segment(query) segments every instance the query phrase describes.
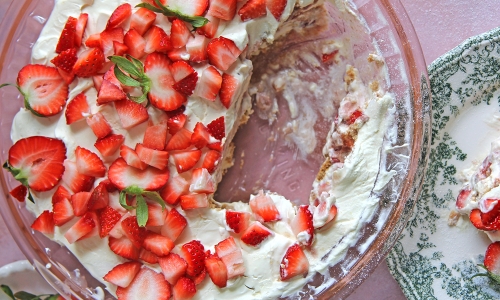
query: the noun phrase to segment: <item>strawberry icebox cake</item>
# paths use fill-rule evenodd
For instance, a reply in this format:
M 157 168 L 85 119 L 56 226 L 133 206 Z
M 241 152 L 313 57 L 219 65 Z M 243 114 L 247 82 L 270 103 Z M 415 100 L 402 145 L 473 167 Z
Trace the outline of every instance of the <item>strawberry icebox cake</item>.
M 387 150 L 384 142 L 393 131 L 393 99 L 387 92 L 387 69 L 363 22 L 350 1 L 331 2 L 300 0 L 132 0 L 56 0 L 53 10 L 32 50 L 31 62 L 19 71 L 16 85 L 25 104 L 14 118 L 11 133 L 13 143 L 4 166 L 21 184 L 9 192 L 36 216 L 32 229 L 65 246 L 105 288 L 88 289 L 94 299 L 112 295 L 120 299 L 251 299 L 301 298 L 304 291 L 314 298 L 336 281 L 329 274 L 329 267 L 341 261 L 349 248 L 358 240 L 363 224 L 370 220 L 379 204 L 376 194 L 395 174 L 379 167 Z M 284 130 L 305 155 L 313 150 L 303 146 L 316 142 L 314 124 L 319 115 L 329 121 L 323 142 L 324 162 L 311 186 L 309 205 L 296 205 L 274 191 L 261 190 L 237 203 L 214 198 L 218 183 L 233 160 L 233 137 L 254 111 L 271 124 L 280 112 L 276 100 L 283 96 L 292 119 Z M 318 108 L 310 111 L 293 93 L 311 94 Z M 278 60 L 277 50 L 281 51 L 281 69 L 258 62 Z M 300 75 L 311 76 L 316 84 L 303 85 Z M 308 64 L 308 68 L 295 67 L 293 55 Z M 321 284 L 310 285 L 318 272 L 324 279 Z M 309 46 L 294 50 L 300 41 Z M 322 73 L 322 81 L 314 78 L 318 72 Z M 257 165 L 272 162 L 245 162 Z M 265 74 L 257 79 L 251 74 Z

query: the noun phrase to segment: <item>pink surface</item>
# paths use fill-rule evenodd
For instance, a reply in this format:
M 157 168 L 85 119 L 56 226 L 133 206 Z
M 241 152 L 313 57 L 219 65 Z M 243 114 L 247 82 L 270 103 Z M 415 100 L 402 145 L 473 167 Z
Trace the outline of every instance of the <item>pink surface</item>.
M 468 37 L 482 33 L 500 25 L 499 17 L 500 13 L 500 6 L 497 1 L 491 0 L 474 1 L 466 0 L 443 0 L 439 1 L 427 0 L 401 0 L 406 9 L 420 40 L 426 61 L 429 64 L 438 57 L 455 47 Z M 348 299 L 352 300 L 365 299 L 382 299 L 393 300 L 405 298 L 397 284 L 388 272 L 386 264 L 382 263 L 374 272 Z M 0 255 L 0 266 L 17 260 L 24 259 L 24 255 L 20 251 L 6 227 L 0 214 L 0 247 L 2 255 Z M 11 0 L 0 0 L 0 22 L 3 18 L 6 10 Z

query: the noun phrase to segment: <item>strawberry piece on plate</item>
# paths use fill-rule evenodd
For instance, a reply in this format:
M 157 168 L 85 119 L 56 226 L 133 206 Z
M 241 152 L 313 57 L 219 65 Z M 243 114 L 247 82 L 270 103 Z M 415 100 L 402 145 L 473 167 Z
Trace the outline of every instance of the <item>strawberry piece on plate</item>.
M 229 237 L 215 245 L 215 250 L 218 256 L 224 263 L 227 269 L 228 279 L 234 278 L 244 274 L 245 268 L 242 253 L 240 247 L 236 243 L 233 237 Z
M 197 72 L 193 72 L 195 73 L 190 74 L 184 78 L 177 82 L 172 86 L 175 90 L 187 96 L 188 96 L 192 95 L 196 87 L 198 80 L 198 76 Z
M 93 83 L 96 90 L 99 91 L 102 85 L 103 80 L 103 76 L 101 75 L 95 75 L 93 76 L 92 77 Z
M 110 135 L 103 138 L 97 140 L 94 145 L 96 148 L 101 154 L 101 155 L 105 157 L 113 155 L 120 147 L 123 143 L 125 139 L 125 137 L 119 134 L 110 134 Z
M 208 38 L 212 38 L 216 35 L 220 21 L 220 19 L 216 17 L 207 14 L 205 17 L 208 19 L 208 23 L 203 26 L 199 28 L 198 28 L 196 32 L 201 35 L 203 35 Z M 206 44 L 205 46 L 205 52 L 206 50 Z
M 287 4 L 287 1 L 285 0 L 266 0 L 266 4 L 267 8 L 272 14 L 277 21 L 279 21 L 284 11 Z
M 160 52 L 165 53 L 172 49 L 170 38 L 163 29 L 157 26 L 152 26 L 147 32 L 144 36 L 145 42 L 146 42 L 144 50 L 147 53 Z
M 149 116 L 146 108 L 142 105 L 133 101 L 129 100 L 118 101 L 114 102 L 115 108 L 118 115 L 123 128 L 125 129 L 129 129 L 142 123 L 148 120 Z
M 199 240 L 192 240 L 181 247 L 182 256 L 186 261 L 188 266 L 186 272 L 188 276 L 194 277 L 198 276 L 205 268 L 204 262 L 205 260 L 205 256 L 204 247 Z
M 189 150 L 187 151 L 171 151 L 170 154 L 174 161 L 178 173 L 182 173 L 187 171 L 193 168 L 199 160 L 201 157 L 201 150 Z
M 215 101 L 220 90 L 222 82 L 222 77 L 221 75 L 214 66 L 210 66 L 203 70 L 200 78 L 199 79 L 195 89 L 193 93 L 195 95 L 211 101 Z
M 71 202 L 73 209 L 74 215 L 77 216 L 83 216 L 87 211 L 88 205 L 89 199 L 90 201 L 91 193 L 89 192 L 80 192 L 73 194 L 71 197 Z
M 217 118 L 207 125 L 207 129 L 211 136 L 218 140 L 222 140 L 225 136 L 225 121 L 224 116 L 220 116 L 222 117 Z
M 242 51 L 236 45 L 232 40 L 226 38 L 221 36 L 210 41 L 207 47 L 207 53 L 209 62 L 220 70 L 225 71 L 237 60 Z
M 489 245 L 486 251 L 484 261 L 484 265 L 488 271 L 492 273 L 497 276 L 500 275 L 500 242 L 494 242 Z
M 85 42 L 85 46 L 86 46 L 89 48 L 100 48 L 102 47 L 101 42 L 101 38 L 100 33 L 96 33 L 88 36 Z
M 129 300 L 135 299 L 150 300 L 166 300 L 170 299 L 172 292 L 170 286 L 161 273 L 158 273 L 147 267 L 142 267 L 139 272 L 135 277 L 127 288 L 118 287 L 116 291 L 118 299 Z
M 168 164 L 169 152 L 160 150 L 156 150 L 145 147 L 141 144 L 137 144 L 135 150 L 137 154 L 141 161 L 151 166 L 160 170 L 164 170 Z
M 169 204 L 173 205 L 177 204 L 179 200 L 181 195 L 187 194 L 189 191 L 189 183 L 183 177 L 179 176 L 175 176 L 170 178 L 164 188 L 160 192 L 161 197 Z
M 208 38 L 203 35 L 199 34 L 195 34 L 194 38 L 190 38 L 186 44 L 186 50 L 189 54 L 189 61 L 196 63 L 200 63 L 206 61 L 207 59 L 207 54 L 206 50 L 209 40 Z
M 160 257 L 168 255 L 175 245 L 170 239 L 162 235 L 149 231 L 145 236 L 142 246 L 147 250 L 151 251 L 154 254 Z
M 166 144 L 167 134 L 167 123 L 161 123 L 156 125 L 150 126 L 146 129 L 143 140 L 143 145 L 148 148 L 158 150 L 164 150 Z
M 130 4 L 126 3 L 120 5 L 114 10 L 109 19 L 106 26 L 106 29 L 110 29 L 115 28 L 119 26 L 125 22 L 131 16 L 132 12 L 132 8 Z
M 116 238 L 112 236 L 109 236 L 108 244 L 110 249 L 116 254 L 124 258 L 132 260 L 136 260 L 139 258 L 140 250 L 140 249 L 135 247 L 133 242 L 126 237 Z
M 209 1 L 207 0 L 168 0 L 168 7 L 173 10 L 177 11 L 183 14 L 190 16 L 202 16 L 205 12 L 207 10 Z
M 115 84 L 105 79 L 104 79 L 101 84 L 99 91 L 98 90 L 97 104 L 100 105 L 112 102 L 126 101 L 127 97 L 126 93 L 118 86 Z
M 103 67 L 105 60 L 103 51 L 99 48 L 89 48 L 81 53 L 78 57 L 78 59 L 73 67 L 73 71 L 76 76 L 81 77 L 90 77 L 98 74 Z
M 178 299 L 191 299 L 195 296 L 196 292 L 196 286 L 194 282 L 189 278 L 185 277 L 181 277 L 176 283 L 173 288 L 173 299 L 177 300 Z
M 181 48 L 185 46 L 191 36 L 190 30 L 188 29 L 186 25 L 182 20 L 178 19 L 174 19 L 172 22 L 171 29 L 171 43 L 174 48 Z
M 53 212 L 51 212 L 47 210 L 45 210 L 37 217 L 31 226 L 31 228 L 40 232 L 49 235 L 54 234 L 54 230 L 55 226 L 53 216 Z
M 125 145 L 121 145 L 120 148 L 120 156 L 125 160 L 127 164 L 131 166 L 139 169 L 142 170 L 146 169 L 148 166 L 147 164 L 141 161 L 138 155 L 135 150 Z
M 83 119 L 90 115 L 91 113 L 89 105 L 87 101 L 87 97 L 84 93 L 80 93 L 71 100 L 69 101 L 65 111 L 66 123 L 69 125 L 75 122 Z
M 107 185 L 108 185 L 105 181 L 101 181 L 94 189 L 92 192 L 91 197 L 88 203 L 88 209 L 91 210 L 99 210 L 105 208 L 109 203 L 109 193 L 107 189 Z
M 491 225 L 493 224 L 484 224 L 481 217 L 482 213 L 479 209 L 473 209 L 470 214 L 469 217 L 469 218 L 471 222 L 477 229 L 485 231 L 490 231 L 495 230 L 494 226 Z
M 285 281 L 296 276 L 300 275 L 304 275 L 308 273 L 309 269 L 309 264 L 308 260 L 306 256 L 298 244 L 294 244 L 288 248 L 284 256 L 280 265 L 280 274 L 281 280 Z
M 8 160 L 4 166 L 12 173 L 15 179 L 19 181 L 24 185 L 35 191 L 47 191 L 52 189 L 61 179 L 65 170 L 64 161 L 66 157 L 66 149 L 65 145 L 61 140 L 40 136 L 33 136 L 18 140 L 9 150 Z
M 129 54 L 133 57 L 137 59 L 138 59 L 142 58 L 145 54 L 146 41 L 135 29 L 131 29 L 125 34 L 124 39 L 124 44 L 129 48 L 128 53 Z
M 25 106 L 36 115 L 41 116 L 51 116 L 61 112 L 68 98 L 68 85 L 62 77 L 56 68 L 42 65 L 32 65 L 30 64 L 25 66 L 18 72 L 17 83 L 19 90 L 23 96 L 25 101 Z
M 182 106 L 180 108 L 174 111 L 170 112 L 168 112 L 169 118 L 167 122 L 168 129 L 169 133 L 173 135 L 174 134 L 184 126 L 187 120 L 187 116 L 183 113 L 185 108 L 186 107 Z
M 92 189 L 95 178 L 91 176 L 84 175 L 79 173 L 77 169 L 76 163 L 68 160 L 64 162 L 65 171 L 62 177 L 63 182 L 68 186 L 73 193 L 84 191 L 89 191 Z
M 61 198 L 58 202 L 54 202 L 53 205 L 53 217 L 55 226 L 61 226 L 65 224 L 72 219 L 73 219 L 74 215 L 73 208 L 69 199 L 70 198 Z
M 95 221 L 90 213 L 86 213 L 83 217 L 78 220 L 64 235 L 67 240 L 70 244 L 72 244 L 77 241 L 84 237 L 91 232 L 96 225 Z
M 86 13 L 82 13 L 78 18 L 75 30 L 75 45 L 76 47 L 80 47 L 82 43 L 82 39 L 87 25 L 88 19 L 88 14 Z
M 103 279 L 108 282 L 120 287 L 124 288 L 128 287 L 139 271 L 140 271 L 142 264 L 138 262 L 127 262 L 117 265 L 104 276 Z
M 123 43 L 115 41 L 113 41 L 113 49 L 114 55 L 120 56 L 124 56 L 128 51 L 129 50 L 128 46 L 127 46 Z
M 264 16 L 267 14 L 266 7 L 266 0 L 249 0 L 238 10 L 238 14 L 243 22 L 247 21 L 248 20 L 259 18 Z
M 73 69 L 73 67 L 77 60 L 77 49 L 75 48 L 71 48 L 62 52 L 51 60 L 52 63 L 58 68 L 66 72 L 71 73 Z
M 279 212 L 271 197 L 265 194 L 261 191 L 259 191 L 259 194 L 251 199 L 250 199 L 249 203 L 251 208 L 253 212 L 256 216 L 258 220 L 264 222 L 268 222 L 277 221 L 281 219 L 280 213 Z
M 24 202 L 28 194 L 28 190 L 27 187 L 21 184 L 14 188 L 9 192 L 10 195 L 20 202 Z
M 497 223 L 500 217 L 500 199 L 494 198 L 488 198 L 484 200 L 484 202 L 487 207 L 492 207 L 489 211 L 485 213 L 481 212 L 481 217 L 483 224 L 488 225 L 490 225 L 494 223 Z
M 116 42 L 120 43 L 124 43 L 124 32 L 122 28 L 120 27 L 116 27 L 118 28 L 113 28 L 104 30 L 100 35 L 101 41 L 101 47 L 107 62 L 107 57 L 108 57 L 114 53 L 114 43 Z
M 466 187 L 460 190 L 458 197 L 457 195 L 456 204 L 456 208 L 460 210 L 466 207 L 469 197 L 471 193 L 471 190 L 469 186 Z
M 219 151 L 215 150 L 209 150 L 205 155 L 204 160 L 203 158 L 202 168 L 206 168 L 208 172 L 212 174 L 215 170 L 219 162 L 220 162 L 221 154 Z
M 178 82 L 195 72 L 194 68 L 187 62 L 185 61 L 176 61 L 170 65 L 170 70 L 175 82 Z
M 146 225 L 147 226 L 163 226 L 168 213 L 167 209 L 163 209 L 160 204 L 154 203 L 147 203 L 148 209 L 148 219 Z
M 163 274 L 165 278 L 171 285 L 175 285 L 178 280 L 185 274 L 188 266 L 186 261 L 181 257 L 177 254 L 171 253 L 166 256 L 158 258 L 158 262 L 162 270 Z
M 199 194 L 189 194 L 180 196 L 180 204 L 183 210 L 188 210 L 200 208 L 205 208 L 209 206 L 207 195 L 203 193 Z
M 225 215 L 226 217 L 226 223 L 234 232 L 238 234 L 243 232 L 248 228 L 250 221 L 251 214 L 247 212 L 239 212 L 235 211 L 227 210 Z
M 233 99 L 235 95 L 235 93 L 238 89 L 239 83 L 237 79 L 231 75 L 224 73 L 222 76 L 222 81 L 221 88 L 219 92 L 219 96 L 221 102 L 228 110 L 231 105 Z
M 139 226 L 137 222 L 137 218 L 134 216 L 130 216 L 123 220 L 122 219 L 121 225 L 125 235 L 126 236 L 131 240 L 136 248 L 140 249 L 146 236 L 146 229 L 142 227 Z
M 200 149 L 204 148 L 209 142 L 210 140 L 210 134 L 207 128 L 200 122 L 198 122 L 195 126 L 193 132 L 191 136 L 191 144 Z
M 191 146 L 191 141 L 192 133 L 188 130 L 184 128 L 180 128 L 170 139 L 167 143 L 165 149 L 165 150 L 169 151 L 174 150 L 183 150 Z
M 184 216 L 179 213 L 175 208 L 172 208 L 168 214 L 165 220 L 164 224 L 161 229 L 161 234 L 167 237 L 174 242 L 176 241 L 187 225 L 187 222 Z
M 193 193 L 201 193 L 210 194 L 215 192 L 215 188 L 216 184 L 213 178 L 210 174 L 207 169 L 201 168 L 197 168 L 193 170 L 190 188 L 189 187 L 189 191 Z
M 155 264 L 158 263 L 158 256 L 157 256 L 150 251 L 147 250 L 143 248 L 140 251 L 139 257 L 140 258 L 138 259 L 151 264 Z
M 220 288 L 226 287 L 228 278 L 227 269 L 225 265 L 219 257 L 215 255 L 211 255 L 205 259 L 205 266 L 210 278 L 214 284 Z
M 109 135 L 112 131 L 111 127 L 104 116 L 99 112 L 96 113 L 92 115 L 91 115 L 86 118 L 87 123 L 91 128 L 93 132 L 96 136 L 99 139 L 103 138 Z
M 298 210 L 296 217 L 292 220 L 291 224 L 292 230 L 297 237 L 297 239 L 301 245 L 308 246 L 312 244 L 314 237 L 313 215 L 309 209 L 309 205 L 301 205 Z
M 164 186 L 169 178 L 169 174 L 166 170 L 162 171 L 153 167 L 149 167 L 144 170 L 140 170 L 130 166 L 121 158 L 117 158 L 108 169 L 108 178 L 118 189 L 122 190 L 130 186 L 136 186 L 144 190 L 156 190 Z
M 100 230 L 99 237 L 103 238 L 109 234 L 109 233 L 116 225 L 121 218 L 122 217 L 120 213 L 116 210 L 109 206 L 106 206 L 106 207 L 98 211 L 98 217 L 101 225 Z
M 274 235 L 273 234 L 270 230 L 257 221 L 255 221 L 242 233 L 241 240 L 248 245 L 255 246 L 257 246 L 270 236 Z
M 220 19 L 228 21 L 232 20 L 236 14 L 237 0 L 214 0 L 210 1 L 210 6 L 208 10 L 206 15 L 209 16 L 213 16 Z
M 144 8 L 139 8 L 137 11 L 132 14 L 130 22 L 130 27 L 131 29 L 135 29 L 140 35 L 144 35 L 149 28 L 153 25 L 156 19 L 156 13 L 153 12 L 148 9 Z
M 75 18 L 70 16 L 67 21 L 61 33 L 60 37 L 56 46 L 56 53 L 60 53 L 66 50 L 77 47 L 76 42 L 75 35 L 76 37 L 76 29 L 78 21 L 79 20 Z
M 59 185 L 52 197 L 51 202 L 52 200 L 52 204 L 58 203 L 59 202 L 65 199 L 69 200 L 71 198 L 71 194 L 70 193 L 64 186 L 60 185 Z
M 106 172 L 106 168 L 103 162 L 98 155 L 91 151 L 82 147 L 77 146 L 75 150 L 76 164 L 78 172 L 85 175 L 96 177 L 104 177 Z

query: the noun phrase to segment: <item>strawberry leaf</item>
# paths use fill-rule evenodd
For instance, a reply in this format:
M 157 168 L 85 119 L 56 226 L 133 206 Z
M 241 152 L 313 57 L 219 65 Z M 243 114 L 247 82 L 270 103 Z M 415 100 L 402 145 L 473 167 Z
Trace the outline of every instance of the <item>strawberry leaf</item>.
M 496 284 L 500 284 L 500 275 L 497 275 L 488 270 L 484 265 L 480 264 L 477 265 L 487 271 L 486 273 L 479 273 L 472 276 L 471 279 L 477 277 L 487 277 L 491 280 L 495 282 Z
M 161 205 L 163 210 L 164 210 L 166 209 L 166 205 L 163 199 L 158 192 L 146 191 L 142 195 L 153 201 Z
M 119 202 L 122 207 L 128 210 L 131 210 L 135 208 L 136 207 L 131 206 L 127 204 L 127 201 L 126 196 L 127 198 L 127 193 L 125 191 L 121 191 L 119 195 Z
M 13 293 L 11 289 L 7 285 L 3 285 L 3 283 L 0 287 L 4 293 L 12 299 L 15 300 L 14 294 Z
M 138 97 L 129 95 L 128 93 L 127 97 L 137 103 L 144 103 L 147 99 L 147 95 L 150 91 L 151 81 L 144 73 L 144 67 L 142 62 L 129 55 L 128 56 L 129 59 L 119 56 L 109 56 L 108 59 L 114 63 L 115 63 L 114 72 L 117 79 L 123 84 L 127 86 L 138 87 L 142 88 L 142 95 Z M 124 72 L 128 73 L 127 76 Z
M 192 16 L 186 15 L 178 11 L 171 9 L 167 6 L 164 6 L 159 0 L 155 0 L 155 2 L 159 7 L 159 8 L 152 5 L 148 3 L 140 3 L 135 7 L 142 7 L 157 13 L 160 13 L 168 17 L 175 17 L 181 20 L 191 24 L 195 29 L 203 26 L 208 23 L 208 19 L 200 16 Z
M 16 299 L 25 300 L 41 300 L 41 297 L 37 296 L 33 294 L 22 291 L 15 293 L 14 296 Z
M 126 75 L 118 66 L 119 65 L 115 65 L 114 70 L 115 75 L 120 82 L 125 85 L 135 87 L 141 87 L 141 83 L 134 79 Z
M 146 225 L 148 218 L 148 207 L 146 202 L 143 196 L 141 195 L 137 195 L 136 197 L 137 203 L 137 207 L 136 212 L 137 222 L 140 227 L 144 227 Z

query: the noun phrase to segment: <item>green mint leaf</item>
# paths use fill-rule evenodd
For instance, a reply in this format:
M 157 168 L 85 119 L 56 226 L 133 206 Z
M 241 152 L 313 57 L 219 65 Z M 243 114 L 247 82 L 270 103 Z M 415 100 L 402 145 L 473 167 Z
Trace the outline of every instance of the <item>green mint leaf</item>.
M 3 285 L 0 285 L 0 287 L 5 294 L 7 294 L 7 296 L 9 296 L 12 300 L 16 300 L 12 291 L 9 286 L 5 285 L 1 284 Z
M 144 67 L 143 63 L 139 60 L 135 58 L 130 55 L 127 54 L 127 57 L 134 65 L 140 72 L 142 75 L 144 72 Z M 140 75 L 139 77 L 141 77 Z
M 162 13 L 164 12 L 160 9 L 148 3 L 141 3 L 135 6 L 138 7 L 145 8 L 147 9 L 154 12 L 158 13 Z
M 136 197 L 137 205 L 136 214 L 138 225 L 143 228 L 146 224 L 148 219 L 148 207 L 146 202 L 143 196 L 141 195 L 137 195 Z
M 129 60 L 123 57 L 119 56 L 109 56 L 108 59 L 114 63 L 121 69 L 126 72 L 130 75 L 136 77 L 140 77 L 144 74 L 136 67 L 136 65 Z
M 158 192 L 146 191 L 142 195 L 153 201 L 161 205 L 163 210 L 164 210 L 166 209 L 166 205 L 163 199 Z
M 130 186 L 124 189 L 124 190 L 127 194 L 136 196 L 139 195 L 143 195 L 141 194 L 145 191 L 143 189 L 137 186 Z
M 147 93 L 143 92 L 143 95 L 142 95 L 138 97 L 128 95 L 129 98 L 133 101 L 140 104 L 147 100 Z
M 4 88 L 3 87 L 12 85 L 13 84 L 5 83 L 3 84 L 2 85 L 1 83 L 0 88 Z
M 44 299 L 46 300 L 57 300 L 59 296 L 60 295 L 56 294 L 54 295 L 49 295 L 49 297 L 47 298 Z
M 125 191 L 121 191 L 119 195 L 119 202 L 122 207 L 128 210 L 130 210 L 134 209 L 134 207 L 127 204 L 126 193 Z
M 28 200 L 33 203 L 35 203 L 34 199 L 31 193 L 32 192 L 28 190 Z
M 143 7 L 155 12 L 160 13 L 168 17 L 175 17 L 183 21 L 190 23 L 195 29 L 203 26 L 208 23 L 208 19 L 200 16 L 190 16 L 178 11 L 171 9 L 167 6 L 164 6 L 159 0 L 155 0 L 155 2 L 160 8 L 154 6 L 147 3 L 141 3 L 135 7 Z
M 114 69 L 114 73 L 118 80 L 123 84 L 127 86 L 137 87 L 141 87 L 141 83 L 134 79 L 124 74 L 118 66 L 119 65 L 115 65 Z
M 39 296 L 22 291 L 15 293 L 14 296 L 16 299 L 23 300 L 41 300 L 41 298 Z

